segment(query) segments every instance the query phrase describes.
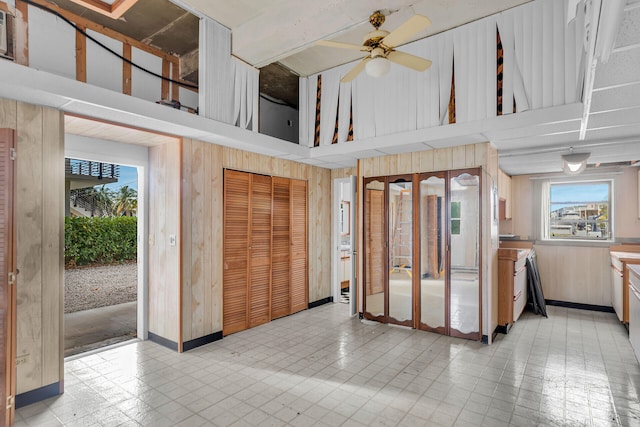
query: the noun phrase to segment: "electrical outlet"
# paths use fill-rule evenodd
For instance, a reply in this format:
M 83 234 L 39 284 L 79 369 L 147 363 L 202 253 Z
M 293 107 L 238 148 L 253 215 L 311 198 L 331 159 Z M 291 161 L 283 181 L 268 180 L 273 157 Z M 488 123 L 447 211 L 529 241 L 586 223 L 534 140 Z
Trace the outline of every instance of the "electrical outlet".
M 28 363 L 30 356 L 29 354 L 25 354 L 25 355 L 18 356 L 16 359 L 16 366 L 17 366 Z

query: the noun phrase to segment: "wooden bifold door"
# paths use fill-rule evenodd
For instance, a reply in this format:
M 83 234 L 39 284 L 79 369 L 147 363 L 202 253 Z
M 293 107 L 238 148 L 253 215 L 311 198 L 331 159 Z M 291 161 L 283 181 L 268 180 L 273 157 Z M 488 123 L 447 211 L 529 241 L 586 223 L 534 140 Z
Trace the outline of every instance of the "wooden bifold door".
M 307 235 L 307 190 L 306 181 L 225 170 L 224 181 L 223 306 L 223 334 L 228 335 L 307 308 L 308 302 Z

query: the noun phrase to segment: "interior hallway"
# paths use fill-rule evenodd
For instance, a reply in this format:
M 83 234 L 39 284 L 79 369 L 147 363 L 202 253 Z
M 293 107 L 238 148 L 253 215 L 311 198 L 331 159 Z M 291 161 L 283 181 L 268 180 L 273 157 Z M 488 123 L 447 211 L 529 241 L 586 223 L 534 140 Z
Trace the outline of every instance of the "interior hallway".
M 633 355 L 626 333 L 614 314 L 550 307 L 548 319 L 525 312 L 507 336 L 500 335 L 492 346 L 430 333 L 347 318 L 348 305 L 335 303 L 308 310 L 230 336 L 181 355 L 151 342 L 139 342 L 69 361 L 65 365 L 65 394 L 18 410 L 15 426 L 108 425 L 198 426 L 203 425 L 416 425 L 472 425 L 495 426 L 561 425 L 626 426 L 640 424 L 640 366 Z

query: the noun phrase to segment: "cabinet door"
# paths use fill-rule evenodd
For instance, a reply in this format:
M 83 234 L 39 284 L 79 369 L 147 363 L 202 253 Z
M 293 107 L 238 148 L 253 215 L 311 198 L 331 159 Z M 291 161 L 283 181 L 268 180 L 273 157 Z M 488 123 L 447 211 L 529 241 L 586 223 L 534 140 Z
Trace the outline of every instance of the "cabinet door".
M 290 240 L 291 238 L 290 255 L 291 260 L 290 267 L 290 294 L 291 314 L 308 308 L 308 278 L 307 255 L 308 249 L 307 216 L 307 182 L 300 180 L 290 180 L 291 184 L 290 189 Z
M 251 196 L 250 205 L 251 215 L 249 224 L 250 232 L 249 259 L 249 328 L 271 321 L 271 253 L 272 205 L 272 188 L 271 177 L 262 175 L 252 175 Z
M 272 288 L 271 315 L 272 319 L 284 316 L 290 313 L 289 281 L 290 273 L 290 221 L 289 217 L 290 209 L 290 180 L 286 178 L 273 177 L 272 181 L 273 189 L 273 219 L 272 242 Z
M 249 233 L 249 207 L 251 180 L 251 174 L 227 170 L 224 174 L 224 211 L 223 264 L 223 336 L 248 328 L 248 272 L 247 268 L 249 257 L 248 251 Z

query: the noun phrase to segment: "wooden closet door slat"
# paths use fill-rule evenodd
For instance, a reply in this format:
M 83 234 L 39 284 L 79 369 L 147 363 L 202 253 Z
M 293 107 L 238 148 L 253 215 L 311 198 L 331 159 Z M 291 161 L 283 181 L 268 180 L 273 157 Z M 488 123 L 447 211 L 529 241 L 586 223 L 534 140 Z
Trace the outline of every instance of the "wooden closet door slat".
M 272 290 L 271 313 L 272 320 L 273 319 L 290 314 L 289 280 L 290 274 L 290 222 L 289 218 L 290 204 L 290 180 L 286 178 L 273 177 L 272 181 L 273 185 L 273 210 L 272 249 Z
M 249 209 L 251 174 L 241 172 L 226 170 L 224 174 L 224 222 L 223 227 L 224 231 L 223 244 L 223 336 L 246 329 L 248 325 L 248 276 L 247 265 L 249 258 L 248 253 L 249 231 Z
M 250 234 L 250 266 L 249 327 L 253 327 L 271 321 L 271 246 L 272 210 L 272 185 L 270 176 L 252 175 Z
M 290 236 L 291 246 L 290 255 L 291 259 L 290 282 L 290 288 L 291 314 L 306 309 L 308 306 L 308 268 L 307 255 L 308 251 L 307 194 L 307 182 L 305 181 L 292 179 L 290 189 Z

